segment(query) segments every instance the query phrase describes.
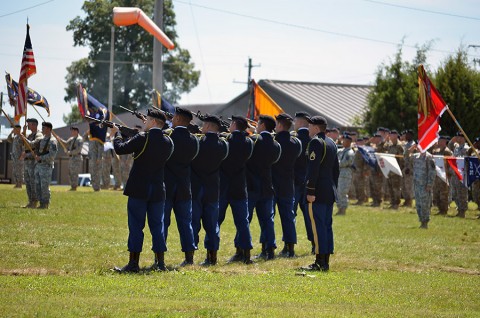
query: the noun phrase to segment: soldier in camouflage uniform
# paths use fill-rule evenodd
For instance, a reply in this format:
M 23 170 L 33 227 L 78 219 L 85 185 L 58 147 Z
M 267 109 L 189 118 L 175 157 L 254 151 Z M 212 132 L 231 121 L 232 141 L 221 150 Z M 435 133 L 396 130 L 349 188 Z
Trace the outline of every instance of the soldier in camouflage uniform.
M 35 167 L 36 163 L 35 159 L 34 154 L 33 155 L 27 145 L 24 152 L 21 157 L 24 161 L 24 176 L 27 193 L 28 198 L 29 202 L 24 208 L 36 208 L 38 203 L 38 196 L 36 192 L 35 177 Z M 28 128 L 32 133 L 27 137 L 27 141 L 30 146 L 33 150 L 35 152 L 38 147 L 40 141 L 43 137 L 42 133 L 38 131 L 38 120 L 34 118 L 30 118 L 26 120 Z
M 101 126 L 95 122 L 91 122 L 89 125 L 88 137 L 89 143 L 89 169 L 91 176 L 91 181 L 94 191 L 100 191 L 100 187 L 102 179 L 102 172 L 105 138 L 106 140 L 107 126 Z M 109 184 L 109 178 L 106 183 Z M 99 119 L 102 119 L 101 115 Z
M 402 191 L 404 199 L 405 200 L 403 206 L 408 207 L 412 207 L 413 197 L 413 163 L 412 158 L 408 156 L 408 149 L 417 144 L 413 139 L 413 130 L 406 130 L 404 135 L 405 139 L 405 142 L 403 146 L 404 150 L 403 154 L 404 156 L 404 166 L 402 171 L 403 177 L 403 182 Z
M 434 204 L 438 207 L 439 211 L 438 215 L 447 215 L 448 210 L 449 206 L 449 184 L 445 182 L 438 176 L 436 176 L 433 187 L 433 200 Z M 437 146 L 433 151 L 433 155 L 438 156 L 446 156 L 448 157 L 453 155 L 453 152 L 446 146 L 450 138 L 447 136 L 440 136 L 438 141 Z M 449 167 L 447 163 L 445 162 L 446 179 L 449 180 L 451 175 Z
M 400 203 L 401 197 L 402 177 L 392 172 L 390 172 L 387 180 L 388 184 L 388 188 L 390 195 L 390 209 L 398 209 Z M 389 135 L 390 141 L 387 147 L 387 153 L 399 156 L 403 156 L 404 150 L 402 146 L 398 140 L 398 133 L 396 130 L 392 130 Z M 397 157 L 396 159 L 399 165 L 400 169 L 403 169 L 404 163 L 404 159 Z
M 366 189 L 368 178 L 370 174 L 370 168 L 364 159 L 361 153 L 356 149 L 355 153 L 353 166 L 355 167 L 353 174 L 353 187 L 355 187 L 355 191 L 357 200 L 356 205 L 361 205 L 364 203 L 368 202 L 367 192 Z M 356 144 L 357 148 L 365 145 L 366 140 L 362 138 L 358 138 Z
M 427 152 L 413 156 L 413 173 L 416 208 L 419 219 L 421 223 L 420 228 L 427 229 L 430 218 L 430 213 L 432 202 L 432 188 L 436 174 L 435 164 L 432 156 Z M 412 146 L 412 151 L 414 151 Z
M 480 179 L 479 181 L 478 179 L 473 182 L 471 186 L 472 190 L 472 197 L 473 201 L 477 204 L 477 209 L 480 210 Z M 467 156 L 477 156 L 478 153 L 480 153 L 480 137 L 478 137 L 474 140 L 473 144 L 473 148 L 470 148 L 467 152 Z
M 48 209 L 50 202 L 50 198 L 51 198 L 49 186 L 52 178 L 52 173 L 54 166 L 54 161 L 58 151 L 57 144 L 57 140 L 51 134 L 53 128 L 51 123 L 47 122 L 42 122 L 42 132 L 44 136 L 40 142 L 35 157 L 36 162 L 35 169 L 35 178 L 36 190 L 40 203 L 39 209 Z
M 83 138 L 79 135 L 79 131 L 78 127 L 71 127 L 71 137 L 66 141 L 61 138 L 61 142 L 65 143 L 67 148 L 67 155 L 70 157 L 69 162 L 69 179 L 71 187 L 70 191 L 76 191 L 78 184 L 78 176 L 82 170 L 83 160 L 81 152 L 83 145 Z
M 458 178 L 453 172 L 451 178 L 451 180 L 452 196 L 456 204 L 458 212 L 456 216 L 464 218 L 466 212 L 468 208 L 468 188 Z M 454 148 L 453 155 L 456 157 L 465 157 L 469 148 L 465 142 L 465 138 L 461 132 L 458 132 L 456 136 L 448 143 L 450 144 L 454 143 Z
M 352 185 L 353 171 L 352 167 L 354 159 L 355 154 L 351 147 L 352 139 L 351 135 L 343 135 L 342 142 L 343 148 L 338 154 L 339 165 L 340 171 L 338 182 L 338 198 L 337 203 L 338 211 L 336 215 L 345 215 L 348 204 L 348 195 L 351 185 Z
M 103 182 L 103 189 L 110 189 L 110 172 L 113 171 L 114 180 L 115 184 L 114 185 L 114 190 L 120 189 L 122 184 L 122 178 L 120 170 L 120 159 L 112 147 L 109 146 L 114 144 L 111 142 L 108 133 L 107 136 L 107 141 L 104 146 L 104 151 L 103 174 L 102 178 Z
M 128 155 L 120 155 L 120 168 L 122 179 L 123 185 L 124 187 L 129 177 L 129 175 L 131 168 L 133 164 L 133 158 L 131 154 L 126 154 Z
M 14 188 L 22 188 L 22 185 L 24 177 L 24 161 L 20 158 L 24 150 L 24 143 L 23 139 L 21 135 L 21 126 L 17 123 L 14 128 L 8 136 L 6 141 L 12 144 L 11 149 L 11 156 L 13 165 L 12 174 L 12 181 L 15 185 Z
M 373 200 L 372 207 L 381 207 L 382 200 L 383 194 L 383 189 L 384 177 L 379 166 L 378 167 L 378 163 L 374 169 L 373 167 L 370 177 L 370 185 L 371 195 Z M 382 138 L 380 134 L 375 134 L 370 141 L 371 145 L 375 148 L 375 152 L 384 153 L 384 145 L 382 142 Z

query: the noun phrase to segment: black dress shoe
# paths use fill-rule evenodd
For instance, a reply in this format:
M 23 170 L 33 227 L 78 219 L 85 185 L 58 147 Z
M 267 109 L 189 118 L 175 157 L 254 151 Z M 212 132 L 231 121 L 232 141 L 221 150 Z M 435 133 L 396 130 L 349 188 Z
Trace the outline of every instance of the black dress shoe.
M 127 265 L 121 268 L 117 267 L 114 268 L 114 271 L 120 273 L 138 273 L 140 269 L 138 265 L 138 263 L 133 263 L 129 262 Z

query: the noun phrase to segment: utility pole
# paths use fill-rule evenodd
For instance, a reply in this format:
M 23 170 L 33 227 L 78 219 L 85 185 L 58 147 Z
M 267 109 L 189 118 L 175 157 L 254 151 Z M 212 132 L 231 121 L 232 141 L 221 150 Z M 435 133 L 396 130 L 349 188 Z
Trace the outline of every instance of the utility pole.
M 473 59 L 474 66 L 478 64 L 480 65 L 480 59 L 476 58 Z M 468 45 L 468 48 L 470 48 L 470 47 L 475 49 L 480 48 L 480 45 Z
M 251 88 L 250 87 L 251 79 L 251 71 L 253 67 L 261 67 L 261 64 L 254 65 L 252 64 L 252 60 L 249 56 L 248 61 L 248 65 L 245 66 L 248 67 L 248 74 L 247 85 L 247 89 Z
M 108 110 L 110 114 L 112 114 L 113 96 L 113 81 L 114 75 L 113 77 L 114 69 L 114 39 L 115 29 L 113 25 L 111 28 L 111 42 L 110 55 L 109 76 L 108 98 Z
M 153 70 L 152 87 L 157 90 L 161 94 L 163 94 L 163 76 L 162 53 L 162 44 L 158 40 L 154 38 L 153 49 Z M 157 26 L 163 31 L 163 0 L 156 0 L 154 10 L 154 21 Z

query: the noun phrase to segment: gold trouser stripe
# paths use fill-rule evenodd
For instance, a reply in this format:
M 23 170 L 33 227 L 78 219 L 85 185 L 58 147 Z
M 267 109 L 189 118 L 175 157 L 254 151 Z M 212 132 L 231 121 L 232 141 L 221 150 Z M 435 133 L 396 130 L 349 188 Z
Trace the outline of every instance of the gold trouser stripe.
M 312 229 L 314 237 L 315 250 L 315 254 L 320 254 L 319 249 L 319 244 L 317 231 L 315 221 L 313 214 L 313 203 L 311 202 L 308 203 L 308 208 L 309 216 L 311 221 Z

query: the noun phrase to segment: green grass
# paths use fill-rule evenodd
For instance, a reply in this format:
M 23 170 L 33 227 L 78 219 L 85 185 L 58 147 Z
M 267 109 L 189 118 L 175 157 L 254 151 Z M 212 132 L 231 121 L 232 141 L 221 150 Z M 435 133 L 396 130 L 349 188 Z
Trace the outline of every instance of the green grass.
M 261 316 L 265 317 L 328 316 L 425 317 L 480 317 L 480 220 L 473 219 L 479 214 L 471 205 L 466 219 L 433 216 L 428 230 L 421 230 L 414 209 L 403 208 L 397 211 L 351 206 L 346 216 L 334 217 L 335 249 L 330 272 L 299 275 L 298 267 L 312 263 L 301 214 L 297 218 L 298 237 L 297 258 L 257 262 L 253 265 L 225 264 L 233 253 L 234 226 L 230 212 L 222 228 L 219 265 L 208 268 L 195 266 L 165 273 L 147 273 L 135 275 L 118 275 L 109 270 L 116 265 L 124 265 L 127 261 L 126 241 L 127 237 L 126 198 L 120 192 L 106 191 L 95 193 L 88 187 L 74 193 L 68 192 L 66 187 L 52 187 L 52 202 L 49 210 L 20 209 L 26 202 L 26 191 L 13 190 L 10 185 L 0 185 L 0 316 L 5 317 L 80 317 L 200 317 Z M 175 222 L 170 227 L 166 258 L 167 266 L 174 266 L 183 260 Z M 149 266 L 154 258 L 150 248 L 151 238 L 146 228 L 144 249 L 140 266 Z M 255 217 L 252 227 L 255 254 L 259 252 L 259 227 Z M 194 258 L 197 263 L 203 260 L 205 252 L 202 243 Z M 277 243 L 282 247 L 280 223 L 276 219 Z M 452 206 L 449 214 L 456 214 Z

